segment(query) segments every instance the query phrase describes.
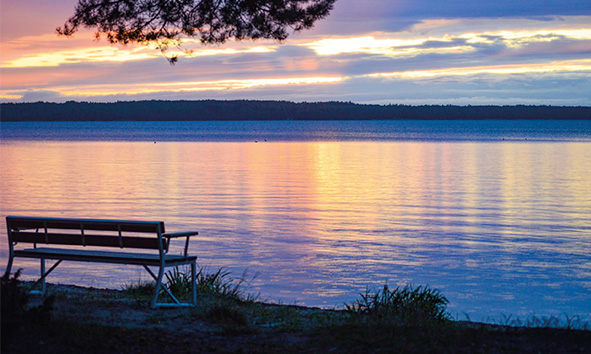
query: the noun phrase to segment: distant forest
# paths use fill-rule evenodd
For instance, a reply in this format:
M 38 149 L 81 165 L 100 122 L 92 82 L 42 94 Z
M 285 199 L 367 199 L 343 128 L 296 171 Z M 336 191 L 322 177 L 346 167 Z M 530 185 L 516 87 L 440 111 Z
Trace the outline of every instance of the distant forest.
M 526 105 L 504 106 L 475 106 L 429 105 L 416 106 L 406 105 L 371 105 L 340 102 L 299 103 L 283 101 L 263 101 L 245 100 L 227 101 L 209 100 L 187 101 L 160 101 L 154 100 L 105 103 L 72 102 L 60 103 L 39 102 L 35 103 L 0 103 L 0 120 L 5 122 L 26 121 L 201 121 L 224 120 L 591 120 L 591 107 L 531 106 Z

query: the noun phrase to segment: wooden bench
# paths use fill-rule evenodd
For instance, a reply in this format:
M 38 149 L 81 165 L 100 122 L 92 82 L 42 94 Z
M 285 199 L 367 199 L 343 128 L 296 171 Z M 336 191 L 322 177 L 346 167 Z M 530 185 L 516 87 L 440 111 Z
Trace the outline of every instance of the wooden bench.
M 107 263 L 140 265 L 144 267 L 156 282 L 154 293 L 151 303 L 152 308 L 167 306 L 192 306 L 196 304 L 196 257 L 187 254 L 190 237 L 199 233 L 193 232 L 165 233 L 164 222 L 50 218 L 6 216 L 9 247 L 9 259 L 5 274 L 10 274 L 14 257 L 41 259 L 41 278 L 33 285 L 33 289 L 41 283 L 40 294 L 46 294 L 45 278 L 63 261 L 77 261 Z M 191 302 L 181 303 L 167 287 L 162 284 L 164 272 L 167 267 L 181 266 L 190 264 L 192 283 L 192 293 Z M 185 236 L 184 252 L 178 255 L 168 254 L 171 239 Z M 157 302 L 161 288 L 169 295 L 174 303 Z M 45 259 L 57 261 L 46 272 Z M 33 244 L 33 248 L 22 248 L 19 244 Z M 149 267 L 158 267 L 157 276 Z

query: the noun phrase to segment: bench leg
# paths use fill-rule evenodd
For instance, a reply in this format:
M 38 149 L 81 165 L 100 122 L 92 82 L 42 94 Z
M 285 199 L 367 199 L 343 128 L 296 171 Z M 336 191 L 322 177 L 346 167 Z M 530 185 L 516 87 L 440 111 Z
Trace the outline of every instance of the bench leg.
M 154 294 L 151 305 L 152 308 L 156 308 L 157 302 L 158 297 L 160 289 L 162 286 L 162 280 L 164 271 L 164 267 L 159 267 L 159 270 L 157 278 L 150 269 L 150 271 L 149 271 L 156 281 L 156 284 Z M 150 268 L 145 267 L 148 269 Z
M 186 306 L 191 306 L 191 304 L 185 303 L 181 303 L 171 291 L 167 287 L 162 284 L 162 280 L 165 268 L 166 267 L 160 267 L 159 272 L 157 277 L 152 270 L 148 266 L 144 265 L 144 267 L 153 278 L 156 282 L 155 292 L 151 304 L 151 308 L 162 307 L 173 307 L 177 306 L 181 307 Z M 196 262 L 191 264 L 192 276 L 192 305 L 196 305 Z M 174 304 L 170 303 L 158 303 L 158 297 L 160 288 L 164 290 L 170 297 L 174 302 Z
M 192 284 L 192 304 L 195 305 L 197 304 L 197 300 L 196 277 L 196 262 L 194 262 L 191 264 Z
M 9 259 L 5 272 L 4 277 L 9 278 L 11 269 L 12 267 L 13 261 L 13 257 L 11 256 L 10 255 Z
M 42 290 L 38 291 L 31 290 L 31 293 L 45 295 L 46 289 L 46 278 L 63 260 L 59 260 L 47 271 L 45 271 L 45 259 L 42 258 L 40 267 L 41 275 L 40 279 L 36 281 L 30 289 L 34 289 L 40 282 L 41 284 L 41 289 Z
M 152 271 L 146 266 L 144 266 L 146 269 L 152 276 L 156 281 L 156 284 L 154 296 L 151 304 L 152 308 L 156 308 L 159 305 L 157 301 L 159 293 L 160 288 L 162 288 L 172 299 L 177 305 L 182 303 L 180 303 L 180 302 L 169 289 L 162 284 L 162 280 L 165 268 L 166 267 L 161 267 L 160 266 L 159 271 L 157 278 Z
M 46 291 L 46 287 L 45 268 L 45 260 L 43 257 L 40 261 L 40 273 L 42 281 L 41 282 L 41 294 L 43 294 L 44 295 Z
M 168 288 L 162 284 L 162 279 L 165 267 L 161 267 L 159 273 L 158 277 L 154 275 L 154 273 L 146 266 L 144 266 L 146 269 L 152 276 L 156 281 L 157 283 L 155 293 L 152 303 L 152 308 L 154 308 L 158 306 L 163 306 L 163 304 L 158 303 L 157 300 L 159 292 L 159 288 L 162 288 L 171 298 L 177 305 L 178 305 L 182 304 L 180 302 Z

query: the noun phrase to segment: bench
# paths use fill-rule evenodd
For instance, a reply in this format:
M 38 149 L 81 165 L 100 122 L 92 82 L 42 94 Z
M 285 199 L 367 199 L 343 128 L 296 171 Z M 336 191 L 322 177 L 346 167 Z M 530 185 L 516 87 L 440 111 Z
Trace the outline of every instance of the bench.
M 190 237 L 199 234 L 195 232 L 165 233 L 164 222 L 52 218 L 6 216 L 9 247 L 9 259 L 5 274 L 10 274 L 14 257 L 41 259 L 41 278 L 32 286 L 32 290 L 41 283 L 41 289 L 38 293 L 45 295 L 46 289 L 45 278 L 63 261 L 76 261 L 139 265 L 143 266 L 156 282 L 154 293 L 151 303 L 152 308 L 168 306 L 194 306 L 196 302 L 196 257 L 187 254 Z M 191 302 L 181 303 L 175 296 L 162 282 L 165 268 L 187 265 L 191 267 L 192 293 Z M 171 239 L 186 237 L 183 253 L 178 255 L 168 254 Z M 174 303 L 158 302 L 161 288 L 168 294 Z M 46 272 L 45 259 L 56 261 Z M 32 244 L 32 248 L 24 248 L 20 244 Z M 158 267 L 157 275 L 149 267 Z

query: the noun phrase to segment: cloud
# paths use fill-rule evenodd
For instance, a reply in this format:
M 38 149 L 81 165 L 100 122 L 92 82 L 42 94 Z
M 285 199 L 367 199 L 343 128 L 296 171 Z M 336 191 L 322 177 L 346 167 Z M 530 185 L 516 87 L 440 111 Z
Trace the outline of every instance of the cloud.
M 421 18 L 467 18 L 534 17 L 582 15 L 591 15 L 591 9 L 587 0 L 570 0 L 566 2 L 562 0 L 536 0 L 520 1 L 508 0 L 486 1 L 458 0 L 435 1 L 431 0 L 400 0 L 393 2 L 389 0 L 372 0 L 373 5 L 369 6 L 366 1 L 340 0 L 342 8 L 349 7 L 353 11 L 375 17 L 385 16 L 389 18 L 413 16 Z M 357 9 L 351 4 L 357 2 Z
M 278 47 L 274 52 L 275 56 L 282 57 L 286 57 L 295 58 L 315 56 L 315 53 L 312 49 L 301 46 L 293 45 L 283 45 Z
M 380 0 L 365 1 L 339 0 L 332 15 L 317 24 L 315 29 L 295 34 L 282 43 L 271 41 L 230 42 L 219 46 L 204 46 L 192 39 L 185 40 L 185 48 L 194 52 L 184 57 L 173 67 L 156 50 L 139 46 L 118 47 L 93 41 L 91 32 L 78 34 L 75 38 L 56 37 L 53 29 L 73 13 L 74 0 L 56 0 L 60 14 L 47 8 L 54 2 L 47 0 L 25 0 L 18 2 L 2 0 L 2 77 L 0 100 L 106 100 L 160 98 L 175 99 L 224 98 L 250 98 L 304 100 L 340 100 L 360 102 L 438 102 L 464 100 L 468 102 L 502 100 L 588 102 L 582 82 L 590 81 L 588 54 L 591 50 L 591 10 L 587 1 L 574 0 L 564 7 L 563 2 L 535 0 L 526 3 L 511 1 L 480 3 L 472 1 Z M 53 19 L 42 18 L 44 10 Z M 570 97 L 567 82 L 572 84 Z M 47 24 L 61 18 L 49 28 Z M 5 32 L 6 25 L 15 27 Z M 17 20 L 22 12 L 22 23 Z
M 153 58 L 159 54 L 149 51 L 149 52 L 142 48 L 129 50 L 125 49 L 120 49 L 113 46 L 106 46 L 104 47 L 92 47 L 73 50 L 61 51 L 54 51 L 22 57 L 8 62 L 2 65 L 3 68 L 18 68 L 52 66 L 59 66 L 65 64 L 69 64 L 83 62 L 120 62 L 149 59 L 147 58 Z
M 497 65 L 477 66 L 467 67 L 469 66 L 450 68 L 421 70 L 407 71 L 402 71 L 387 73 L 376 73 L 365 75 L 371 77 L 411 79 L 419 79 L 439 77 L 462 77 L 462 81 L 467 77 L 480 74 L 503 75 L 522 74 L 520 75 L 547 73 L 567 73 L 580 72 L 591 77 L 591 59 L 582 59 L 584 60 L 560 61 L 547 63 L 529 64 L 515 64 Z
M 48 90 L 29 90 L 27 91 L 15 93 L 16 96 L 22 96 L 18 101 L 25 102 L 38 102 L 42 101 L 49 102 L 58 102 L 63 100 L 64 98 L 59 92 Z
M 431 21 L 454 20 L 458 19 L 479 21 L 484 20 L 488 22 L 521 19 L 530 19 L 536 21 L 553 21 L 560 16 L 591 16 L 591 9 L 588 0 L 539 0 L 517 1 L 512 0 L 492 1 L 452 0 L 373 0 L 369 1 L 349 0 L 338 0 L 331 15 L 324 20 L 318 23 L 311 33 L 310 37 L 322 37 L 326 35 L 349 35 L 379 31 L 388 32 L 397 32 L 417 26 L 427 20 Z
M 259 87 L 293 86 L 302 85 L 308 86 L 312 85 L 333 84 L 343 80 L 339 77 L 284 77 L 282 78 L 262 78 L 204 81 L 205 80 L 195 81 L 163 82 L 121 84 L 117 83 L 107 84 L 90 84 L 71 86 L 54 86 L 53 91 L 41 90 L 28 90 L 21 92 L 7 92 L 4 96 L 14 96 L 18 94 L 22 96 L 21 101 L 37 101 L 60 100 L 66 97 L 91 97 L 98 98 L 104 96 L 108 97 L 117 95 L 134 96 L 150 94 L 167 93 L 197 93 L 205 91 L 238 91 L 251 89 Z
M 534 43 L 550 42 L 562 40 L 591 40 L 591 25 L 586 28 L 576 29 L 545 29 L 531 30 L 509 29 L 493 32 L 474 31 L 458 34 L 446 34 L 438 37 L 421 33 L 411 37 L 406 35 L 403 39 L 396 33 L 382 33 L 358 37 L 328 38 L 300 45 L 313 49 L 319 55 L 337 55 L 347 53 L 358 53 L 375 54 L 393 57 L 399 56 L 418 55 L 426 53 L 438 52 L 443 53 L 452 51 L 456 53 L 472 51 L 479 47 L 485 47 L 493 45 L 502 45 L 509 48 L 519 48 Z
M 311 78 L 307 80 L 237 80 L 229 82 L 184 82 L 148 85 L 122 85 L 113 90 L 110 86 L 100 87 L 80 87 L 79 91 L 70 90 L 59 95 L 54 92 L 29 91 L 20 101 L 32 101 L 45 100 L 58 101 L 77 100 L 107 102 L 121 100 L 166 99 L 266 99 L 304 101 L 324 101 L 331 100 L 373 103 L 446 104 L 528 104 L 591 105 L 591 98 L 587 90 L 591 77 L 591 71 L 554 72 L 541 70 L 536 73 L 523 73 L 507 70 L 501 73 L 483 70 L 475 70 L 455 75 L 448 73 L 409 79 L 403 75 L 397 76 L 354 76 L 337 79 L 329 79 L 325 82 Z

